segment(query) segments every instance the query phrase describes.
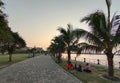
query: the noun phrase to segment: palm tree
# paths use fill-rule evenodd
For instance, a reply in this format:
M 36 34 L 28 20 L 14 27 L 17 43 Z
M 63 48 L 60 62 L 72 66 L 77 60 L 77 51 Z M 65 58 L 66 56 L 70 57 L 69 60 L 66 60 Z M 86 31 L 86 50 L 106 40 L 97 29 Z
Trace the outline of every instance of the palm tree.
M 57 45 L 53 42 L 52 41 L 50 45 L 47 49 L 47 51 L 53 55 L 54 57 L 55 55 L 57 52 L 56 53 Z
M 112 26 L 111 26 L 113 21 L 110 22 L 110 4 L 111 4 L 109 0 L 106 0 L 107 5 L 108 9 L 108 18 L 104 16 L 106 15 L 101 11 L 97 11 L 85 17 L 80 21 L 83 22 L 85 21 L 90 26 L 91 32 L 81 29 L 78 30 L 80 34 L 80 36 L 85 38 L 88 43 L 82 43 L 81 42 L 80 47 L 82 50 L 91 51 L 100 52 L 104 51 L 105 55 L 106 54 L 108 62 L 108 73 L 109 77 L 113 77 L 114 75 L 114 71 L 113 60 L 114 56 L 117 51 L 113 53 L 115 47 L 116 48 L 120 43 L 120 33 L 119 31 L 120 27 L 118 28 L 116 33 L 114 37 L 111 33 Z
M 62 62 L 61 61 L 61 58 L 62 54 L 65 50 L 65 42 L 64 44 L 62 35 L 60 35 L 53 38 L 55 39 L 52 39 L 52 43 L 51 44 L 48 48 L 48 50 L 51 54 L 52 52 L 54 56 L 56 54 L 58 59 L 58 63 Z
M 71 52 L 75 46 L 74 47 L 75 43 L 79 42 L 78 41 L 76 34 L 75 36 L 76 32 L 76 31 L 72 29 L 72 25 L 68 24 L 67 30 L 61 27 L 57 29 L 60 31 L 60 32 L 63 38 L 63 43 L 64 41 L 66 49 L 68 56 L 68 62 L 70 62 L 71 58 Z
M 56 46 L 56 54 L 57 52 L 58 63 L 62 62 L 61 61 L 61 58 L 62 54 L 65 50 L 65 43 L 63 42 L 63 38 L 61 34 L 60 36 L 56 36 L 52 41 L 54 41 L 54 42 Z

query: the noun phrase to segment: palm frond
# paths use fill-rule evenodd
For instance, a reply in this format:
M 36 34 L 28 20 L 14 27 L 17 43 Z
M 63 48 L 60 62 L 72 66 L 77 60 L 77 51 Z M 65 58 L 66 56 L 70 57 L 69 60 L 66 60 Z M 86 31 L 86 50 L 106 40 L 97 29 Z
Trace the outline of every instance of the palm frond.
M 80 42 L 79 47 L 80 45 L 79 50 L 89 52 L 94 52 L 99 53 L 104 49 L 98 46 L 92 45 L 85 43 L 81 43 Z
M 87 16 L 83 18 L 82 18 L 80 22 L 84 22 L 89 23 L 89 22 L 91 19 L 92 14 L 91 16 L 91 14 Z
M 89 25 L 91 29 L 93 34 L 94 34 L 101 39 L 105 39 L 108 40 L 110 36 L 109 33 L 110 29 L 107 28 L 107 24 L 105 15 L 102 11 L 98 11 L 96 12 L 91 14 L 83 18 L 81 21 L 82 22 L 86 21 Z
M 58 28 L 59 32 L 60 30 L 61 35 L 63 35 L 64 42 L 69 46 L 69 45 L 73 43 L 74 39 L 74 37 L 72 33 L 73 31 L 72 25 L 68 24 L 67 26 L 67 30 L 66 30 L 63 28 Z
M 116 34 L 113 38 L 112 43 L 114 46 L 115 47 L 117 47 L 120 43 L 120 27 L 119 27 Z
M 77 29 L 77 35 L 78 33 L 79 37 L 82 37 L 87 41 L 92 44 L 96 45 L 97 46 L 102 46 L 100 47 L 104 46 L 104 44 L 102 40 L 100 39 L 95 35 L 90 32 L 87 31 L 82 29 Z
M 112 17 L 112 19 L 110 23 L 112 27 L 113 22 L 117 12 L 116 11 Z M 112 28 L 111 26 L 110 28 Z
M 60 31 L 61 34 L 67 35 L 67 33 L 65 29 L 61 27 L 60 27 L 56 30 Z

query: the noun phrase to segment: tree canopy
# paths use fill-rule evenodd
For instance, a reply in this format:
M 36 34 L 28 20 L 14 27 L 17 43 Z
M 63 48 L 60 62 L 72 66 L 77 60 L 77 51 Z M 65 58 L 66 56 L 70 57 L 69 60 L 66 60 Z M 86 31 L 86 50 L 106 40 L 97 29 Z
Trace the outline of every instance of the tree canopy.
M 16 45 L 16 44 L 20 46 L 21 47 L 27 46 L 26 45 L 26 43 L 22 37 L 21 38 L 17 32 L 13 32 L 9 26 L 8 23 L 8 18 L 7 20 L 8 16 L 3 12 L 4 7 L 4 3 L 0 0 L 0 46 L 1 50 L 6 47 L 13 44 Z

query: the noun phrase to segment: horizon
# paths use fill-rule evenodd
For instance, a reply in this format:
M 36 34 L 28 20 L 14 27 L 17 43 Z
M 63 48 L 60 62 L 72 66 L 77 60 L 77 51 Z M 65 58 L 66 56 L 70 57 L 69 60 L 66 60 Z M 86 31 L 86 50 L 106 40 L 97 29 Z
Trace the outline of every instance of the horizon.
M 52 1 L 46 0 L 18 0 L 20 1 L 12 0 L 4 0 L 5 6 L 4 12 L 8 15 L 8 19 L 9 25 L 14 32 L 18 32 L 26 42 L 28 47 L 32 47 L 36 46 L 37 47 L 41 47 L 44 49 L 45 49 L 50 45 L 51 39 L 52 39 L 60 33 L 57 31 L 58 27 L 62 27 L 66 28 L 68 23 L 72 24 L 74 29 L 76 28 L 80 28 L 88 30 L 89 27 L 84 23 L 80 23 L 80 19 L 89 14 L 97 10 L 103 10 L 106 14 L 107 12 L 107 8 L 105 2 L 105 0 L 98 0 L 100 1 L 93 0 L 89 1 L 85 0 L 84 1 L 80 0 L 74 0 L 76 1 L 70 0 L 50 0 Z M 112 0 L 111 12 L 111 16 L 113 16 L 114 12 L 118 11 L 117 12 L 117 14 L 120 14 L 120 8 L 119 4 L 120 0 Z M 100 3 L 96 5 L 93 4 L 97 2 L 97 3 Z

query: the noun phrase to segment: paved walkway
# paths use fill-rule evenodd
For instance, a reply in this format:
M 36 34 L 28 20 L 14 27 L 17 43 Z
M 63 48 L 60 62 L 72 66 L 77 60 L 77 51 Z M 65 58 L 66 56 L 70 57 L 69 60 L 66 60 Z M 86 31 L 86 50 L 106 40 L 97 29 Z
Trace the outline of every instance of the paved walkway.
M 72 75 L 64 70 L 60 67 L 52 60 L 50 56 L 46 56 L 42 55 L 40 56 L 39 56 L 32 58 L 28 60 L 23 61 L 16 64 L 14 64 L 8 67 L 1 70 L 0 71 L 0 83 L 82 83 L 82 82 Z

